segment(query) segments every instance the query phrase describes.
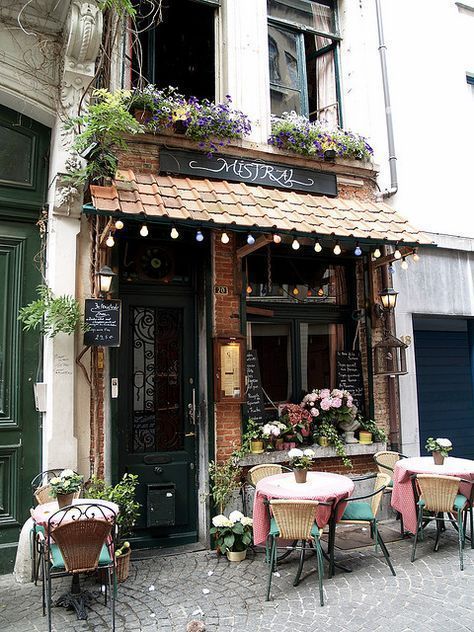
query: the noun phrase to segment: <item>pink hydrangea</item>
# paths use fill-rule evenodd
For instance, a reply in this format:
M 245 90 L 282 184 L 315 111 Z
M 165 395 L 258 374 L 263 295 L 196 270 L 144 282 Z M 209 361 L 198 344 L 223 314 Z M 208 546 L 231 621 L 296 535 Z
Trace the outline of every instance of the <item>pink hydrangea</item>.
M 333 389 L 332 393 L 331 394 L 333 398 L 341 398 L 344 396 L 345 392 L 339 389 Z
M 318 409 L 313 407 L 313 408 L 310 409 L 310 412 L 313 417 L 317 417 L 320 414 Z
M 331 406 L 334 408 L 340 408 L 342 404 L 342 399 L 339 397 L 333 397 L 331 400 Z
M 330 410 L 331 406 L 331 402 L 329 398 L 327 397 L 323 399 L 322 400 L 320 404 L 322 410 L 326 411 Z
M 327 399 L 330 397 L 331 393 L 329 389 L 323 389 L 319 391 L 319 396 L 322 400 Z M 325 410 L 327 410 L 326 408 Z

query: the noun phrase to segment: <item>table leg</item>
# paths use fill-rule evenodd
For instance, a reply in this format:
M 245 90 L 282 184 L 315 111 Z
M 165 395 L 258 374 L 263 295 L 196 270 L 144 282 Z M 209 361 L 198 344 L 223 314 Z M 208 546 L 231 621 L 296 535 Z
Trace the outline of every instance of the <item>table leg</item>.
M 79 574 L 73 574 L 70 592 L 64 594 L 60 596 L 55 605 L 69 609 L 74 609 L 78 620 L 86 620 L 88 616 L 87 608 L 95 598 L 89 591 L 82 591 L 80 584 Z

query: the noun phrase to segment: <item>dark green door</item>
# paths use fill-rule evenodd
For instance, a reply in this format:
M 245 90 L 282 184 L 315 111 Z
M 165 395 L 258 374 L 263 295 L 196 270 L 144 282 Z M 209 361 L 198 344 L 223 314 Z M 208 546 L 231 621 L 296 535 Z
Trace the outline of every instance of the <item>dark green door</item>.
M 172 546 L 197 541 L 196 446 L 195 422 L 196 394 L 194 300 L 191 293 L 180 292 L 175 294 L 123 295 L 123 323 L 122 342 L 119 352 L 119 399 L 118 403 L 120 471 L 137 474 L 140 482 L 138 500 L 143 507 L 136 531 L 137 543 L 144 546 Z
M 20 528 L 29 515 L 29 509 L 32 503 L 30 487 L 30 481 L 40 470 L 40 421 L 34 405 L 33 384 L 37 379 L 39 337 L 37 333 L 24 333 L 17 319 L 19 308 L 34 299 L 36 286 L 40 283 L 40 276 L 34 265 L 34 260 L 40 250 L 40 242 L 38 230 L 34 223 L 20 222 L 6 222 L 0 218 L 0 573 L 12 570 Z

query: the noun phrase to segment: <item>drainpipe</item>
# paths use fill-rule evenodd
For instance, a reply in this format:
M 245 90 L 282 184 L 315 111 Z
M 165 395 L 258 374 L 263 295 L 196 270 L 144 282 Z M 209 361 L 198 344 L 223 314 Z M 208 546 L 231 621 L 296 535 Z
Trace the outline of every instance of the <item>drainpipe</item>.
M 390 180 L 390 188 L 382 191 L 382 198 L 385 199 L 390 197 L 397 193 L 398 187 L 395 147 L 393 129 L 392 113 L 389 88 L 388 75 L 386 60 L 386 52 L 387 48 L 384 41 L 383 22 L 380 0 L 375 0 L 377 20 L 378 36 L 379 44 L 378 48 L 380 57 L 385 108 L 387 135 L 389 158 Z

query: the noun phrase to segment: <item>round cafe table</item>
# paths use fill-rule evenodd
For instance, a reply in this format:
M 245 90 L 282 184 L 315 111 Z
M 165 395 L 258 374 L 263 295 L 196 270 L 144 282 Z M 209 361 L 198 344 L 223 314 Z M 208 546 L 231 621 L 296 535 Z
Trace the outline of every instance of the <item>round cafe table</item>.
M 411 477 L 414 474 L 432 474 L 456 476 L 474 482 L 474 460 L 452 457 L 445 458 L 443 465 L 435 465 L 432 456 L 414 457 L 400 459 L 395 465 L 393 477 L 393 488 L 391 501 L 392 507 L 402 514 L 405 530 L 415 534 L 417 527 L 417 512 Z M 460 483 L 460 493 L 470 498 L 472 485 Z
M 60 510 L 57 501 L 50 502 L 38 505 L 31 511 L 31 517 L 36 524 L 41 526 L 46 530 L 48 527 L 49 518 L 56 512 Z M 109 501 L 85 498 L 73 499 L 72 505 L 78 504 L 83 505 L 92 504 L 96 504 L 104 507 L 103 514 L 97 515 L 97 519 L 101 519 L 105 517 L 107 519 L 112 520 L 114 516 L 119 514 L 119 508 L 117 504 Z M 65 521 L 71 521 L 74 517 L 74 512 L 70 509 L 65 517 Z M 57 514 L 53 523 L 59 522 L 64 515 L 64 512 Z
M 354 489 L 354 482 L 348 477 L 333 473 L 310 471 L 307 476 L 307 483 L 296 483 L 293 473 L 285 473 L 267 477 L 257 482 L 253 511 L 253 527 L 254 541 L 256 545 L 265 543 L 270 527 L 268 511 L 264 504 L 265 499 L 278 499 L 311 500 L 334 503 L 350 496 Z M 315 519 L 319 527 L 322 528 L 330 521 L 332 508 L 328 506 L 321 506 L 317 508 Z M 346 504 L 342 502 L 339 506 L 336 521 L 340 519 Z

